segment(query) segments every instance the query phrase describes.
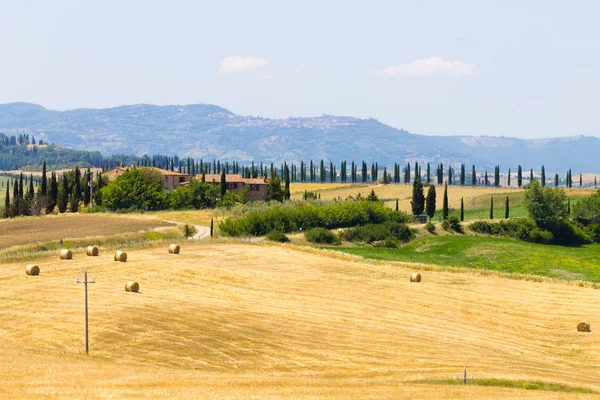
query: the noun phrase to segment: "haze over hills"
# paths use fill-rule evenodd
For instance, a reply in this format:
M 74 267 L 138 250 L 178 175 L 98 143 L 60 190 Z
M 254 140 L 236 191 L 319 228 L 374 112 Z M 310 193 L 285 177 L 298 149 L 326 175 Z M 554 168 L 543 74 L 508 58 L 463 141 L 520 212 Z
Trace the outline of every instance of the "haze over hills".
M 279 162 L 283 161 L 294 162 L 323 159 L 338 162 L 345 160 L 377 162 L 382 166 L 416 161 L 457 165 L 463 163 L 489 169 L 499 164 L 503 170 L 521 164 L 527 171 L 530 167 L 538 171 L 543 163 L 548 171 L 564 174 L 570 167 L 575 172 L 597 172 L 596 158 L 600 151 L 600 138 L 581 136 L 547 139 L 524 139 L 504 137 L 442 136 L 428 136 L 415 134 L 383 124 L 376 120 L 326 115 L 319 117 L 273 119 L 238 115 L 218 106 L 201 104 L 182 106 L 131 105 L 105 109 L 78 109 L 66 111 L 48 110 L 38 105 L 27 103 L 0 104 L 0 131 L 9 134 L 25 134 L 66 147 L 81 150 L 98 150 L 105 154 L 125 153 L 138 155 L 149 154 L 176 154 L 198 158 L 246 161 Z

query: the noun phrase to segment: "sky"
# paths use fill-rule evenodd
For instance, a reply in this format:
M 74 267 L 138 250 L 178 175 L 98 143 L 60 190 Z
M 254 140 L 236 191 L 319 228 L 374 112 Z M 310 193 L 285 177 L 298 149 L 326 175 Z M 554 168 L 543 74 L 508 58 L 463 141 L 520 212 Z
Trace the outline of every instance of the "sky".
M 54 1 L 0 0 L 0 104 L 18 101 L 37 103 L 49 109 L 100 108 L 143 103 L 160 105 L 205 103 L 219 105 L 239 114 L 277 118 L 305 116 L 338 115 L 377 119 L 387 124 L 419 134 L 507 136 L 533 138 L 581 135 L 600 136 L 600 114 L 597 110 L 600 91 L 600 1 L 460 1 L 325 1 L 200 1 L 186 0 Z

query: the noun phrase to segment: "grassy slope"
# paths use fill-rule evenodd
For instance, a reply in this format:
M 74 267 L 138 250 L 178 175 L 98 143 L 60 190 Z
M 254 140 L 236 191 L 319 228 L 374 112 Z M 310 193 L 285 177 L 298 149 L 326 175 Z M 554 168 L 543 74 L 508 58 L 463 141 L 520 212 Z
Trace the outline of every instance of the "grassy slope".
M 554 283 L 536 283 L 475 275 L 428 271 L 421 284 L 408 283 L 409 270 L 399 265 L 380 265 L 351 261 L 336 254 L 271 245 L 185 243 L 180 256 L 169 255 L 164 247 L 128 250 L 128 263 L 113 263 L 110 254 L 87 258 L 78 252 L 73 261 L 40 260 L 41 276 L 27 277 L 22 264 L 4 264 L 0 270 L 0 374 L 3 378 L 0 397 L 145 398 L 368 398 L 581 398 L 588 395 L 532 391 L 506 388 L 448 386 L 413 382 L 453 378 L 467 364 L 476 378 L 552 382 L 599 390 L 600 344 L 597 335 L 576 333 L 575 326 L 582 318 L 597 327 L 600 309 L 596 290 Z M 91 357 L 82 356 L 82 287 L 73 280 L 86 266 L 97 280 L 90 288 Z M 124 282 L 135 278 L 142 285 L 140 294 L 125 293 Z
M 378 249 L 370 247 L 357 247 L 339 248 L 338 250 L 347 253 L 380 260 L 413 262 L 444 266 L 475 268 L 487 269 L 506 272 L 541 275 L 554 278 L 600 282 L 600 245 L 596 244 L 579 247 L 568 247 L 533 244 L 510 239 L 480 236 L 455 236 L 429 236 L 415 241 L 396 249 Z

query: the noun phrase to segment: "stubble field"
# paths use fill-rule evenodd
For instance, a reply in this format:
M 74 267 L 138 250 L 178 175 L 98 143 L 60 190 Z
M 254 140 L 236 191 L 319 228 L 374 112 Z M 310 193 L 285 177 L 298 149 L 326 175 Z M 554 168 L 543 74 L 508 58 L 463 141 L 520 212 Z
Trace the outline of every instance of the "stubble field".
M 185 243 L 179 256 L 167 254 L 166 245 L 129 250 L 127 263 L 112 262 L 112 253 L 104 250 L 99 258 L 77 253 L 72 261 L 59 261 L 56 256 L 37 261 L 42 273 L 37 277 L 26 276 L 22 262 L 0 265 L 0 373 L 2 377 L 0 397 L 29 398 L 307 398 L 589 398 L 594 394 L 534 391 L 502 387 L 450 386 L 434 384 L 430 381 L 453 379 L 466 364 L 477 380 L 502 379 L 514 382 L 545 381 L 600 391 L 600 341 L 593 328 L 599 324 L 600 306 L 597 290 L 552 282 L 528 282 L 466 272 L 423 271 L 423 281 L 418 285 L 407 280 L 413 269 L 399 264 L 361 262 L 336 253 L 278 245 L 217 242 Z M 74 281 L 81 274 L 86 267 L 97 283 L 89 285 L 91 356 L 83 355 L 83 287 Z M 593 333 L 577 333 L 574 326 L 583 319 L 592 324 Z M 140 282 L 140 293 L 125 293 L 124 286 L 129 279 Z

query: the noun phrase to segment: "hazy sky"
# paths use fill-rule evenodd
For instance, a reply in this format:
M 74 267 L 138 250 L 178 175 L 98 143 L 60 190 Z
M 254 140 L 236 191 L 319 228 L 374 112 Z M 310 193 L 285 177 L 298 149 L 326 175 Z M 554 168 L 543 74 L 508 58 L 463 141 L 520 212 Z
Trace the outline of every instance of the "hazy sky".
M 392 126 L 423 134 L 505 135 L 531 138 L 586 134 L 600 137 L 600 30 L 598 1 L 348 1 L 132 1 L 54 1 L 0 0 L 0 103 L 19 101 L 34 102 L 53 109 L 96 108 L 139 103 L 160 104 L 212 103 L 240 114 L 279 117 L 329 114 L 376 118 Z

